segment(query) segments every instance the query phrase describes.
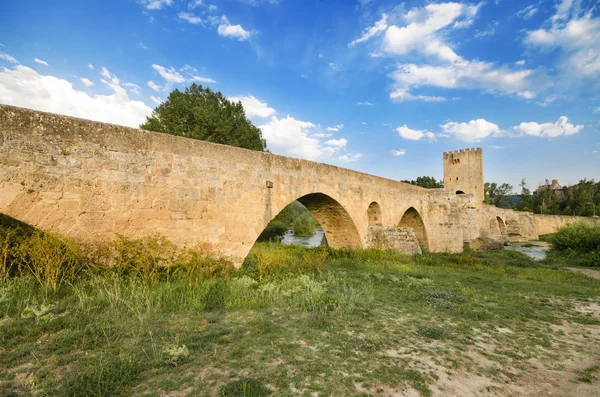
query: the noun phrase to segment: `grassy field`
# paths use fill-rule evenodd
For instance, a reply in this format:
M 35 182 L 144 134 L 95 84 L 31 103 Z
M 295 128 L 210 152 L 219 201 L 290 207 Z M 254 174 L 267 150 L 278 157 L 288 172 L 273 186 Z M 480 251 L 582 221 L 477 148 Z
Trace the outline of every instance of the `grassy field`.
M 389 252 L 316 249 L 264 244 L 256 246 L 241 270 L 209 271 L 182 266 L 152 274 L 152 270 L 120 271 L 91 266 L 80 269 L 56 287 L 29 271 L 0 281 L 0 395 L 99 396 L 197 396 L 285 396 L 289 395 L 324 396 L 379 395 L 417 396 L 514 395 L 599 395 L 600 383 L 600 282 L 580 274 L 541 265 L 516 252 L 418 255 L 412 258 Z

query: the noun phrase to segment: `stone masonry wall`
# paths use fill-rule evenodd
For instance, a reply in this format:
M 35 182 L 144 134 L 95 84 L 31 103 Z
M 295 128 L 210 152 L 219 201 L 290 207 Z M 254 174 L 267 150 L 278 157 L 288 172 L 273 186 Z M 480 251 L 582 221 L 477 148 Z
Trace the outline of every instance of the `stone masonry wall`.
M 373 248 L 398 251 L 409 255 L 420 254 L 422 251 L 416 236 L 412 228 L 406 227 L 371 226 L 368 231 L 366 245 L 369 248 Z

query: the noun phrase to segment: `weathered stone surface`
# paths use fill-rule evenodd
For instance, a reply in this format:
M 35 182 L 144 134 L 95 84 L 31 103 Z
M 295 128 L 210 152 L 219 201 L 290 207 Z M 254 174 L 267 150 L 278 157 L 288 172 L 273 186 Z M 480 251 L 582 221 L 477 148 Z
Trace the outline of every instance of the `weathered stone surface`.
M 444 178 L 447 182 L 445 189 L 427 189 L 338 167 L 265 153 L 14 107 L 0 105 L 0 212 L 36 227 L 87 239 L 110 239 L 120 234 L 133 238 L 159 232 L 178 245 L 201 243 L 240 264 L 268 222 L 292 201 L 298 200 L 308 207 L 324 230 L 328 245 L 332 247 L 366 247 L 369 243 L 369 226 L 410 227 L 421 248 L 436 252 L 461 252 L 464 243 L 482 236 L 499 239 L 527 240 L 581 218 L 569 217 L 548 217 L 490 207 L 482 203 L 483 175 L 483 160 L 481 148 L 444 153 Z
M 489 251 L 500 250 L 504 249 L 504 242 L 501 240 L 488 237 L 480 237 L 465 244 L 471 249 L 477 251 L 481 250 L 485 251 Z
M 410 255 L 421 254 L 422 250 L 417 239 L 417 237 L 412 228 L 408 227 L 392 226 L 370 226 L 368 232 L 366 242 L 366 247 L 389 250 L 393 250 Z

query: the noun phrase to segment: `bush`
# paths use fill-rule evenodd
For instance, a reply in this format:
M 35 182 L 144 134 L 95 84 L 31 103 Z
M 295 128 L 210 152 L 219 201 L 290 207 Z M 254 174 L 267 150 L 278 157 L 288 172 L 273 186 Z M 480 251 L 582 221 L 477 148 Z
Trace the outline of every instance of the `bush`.
M 257 242 L 280 241 L 282 240 L 284 236 L 288 229 L 288 228 L 284 223 L 280 221 L 275 220 L 270 222 L 257 239 Z
M 572 265 L 600 267 L 600 226 L 592 226 L 586 223 L 581 222 L 566 226 L 558 230 L 551 238 L 551 246 L 550 259 L 556 259 L 567 258 Z
M 295 235 L 300 236 L 309 237 L 314 235 L 315 229 L 314 218 L 309 214 L 303 214 L 297 218 L 294 222 L 293 229 Z
M 196 289 L 202 278 L 213 279 L 222 279 L 227 278 L 233 267 L 230 261 L 220 258 L 213 257 L 207 252 L 199 248 L 193 249 L 189 248 L 181 251 L 178 255 L 176 262 L 185 272 L 191 289 Z
M 75 241 L 67 238 L 39 231 L 36 231 L 30 238 L 23 241 L 19 247 L 20 261 L 36 280 L 41 285 L 52 290 L 55 294 L 58 289 L 64 282 L 73 280 L 78 271 L 84 267 L 85 259 L 80 247 Z

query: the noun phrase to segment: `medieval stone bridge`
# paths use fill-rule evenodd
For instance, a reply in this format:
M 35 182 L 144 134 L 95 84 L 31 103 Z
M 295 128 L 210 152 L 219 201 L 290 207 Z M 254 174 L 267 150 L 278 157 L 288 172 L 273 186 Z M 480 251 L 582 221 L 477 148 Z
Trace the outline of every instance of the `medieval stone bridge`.
M 270 220 L 295 199 L 308 208 L 323 228 L 329 245 L 333 247 L 366 247 L 371 226 L 404 226 L 412 229 L 421 246 L 431 251 L 461 252 L 464 243 L 485 235 L 527 240 L 537 237 L 536 219 L 530 214 L 498 209 L 483 204 L 483 168 L 481 148 L 444 154 L 445 189 L 427 189 L 329 165 L 162 134 L 8 106 L 0 105 L 0 212 L 36 227 L 84 239 L 111 239 L 118 233 L 132 238 L 159 232 L 178 245 L 199 243 L 240 263 Z M 551 228 L 568 221 L 554 220 Z

